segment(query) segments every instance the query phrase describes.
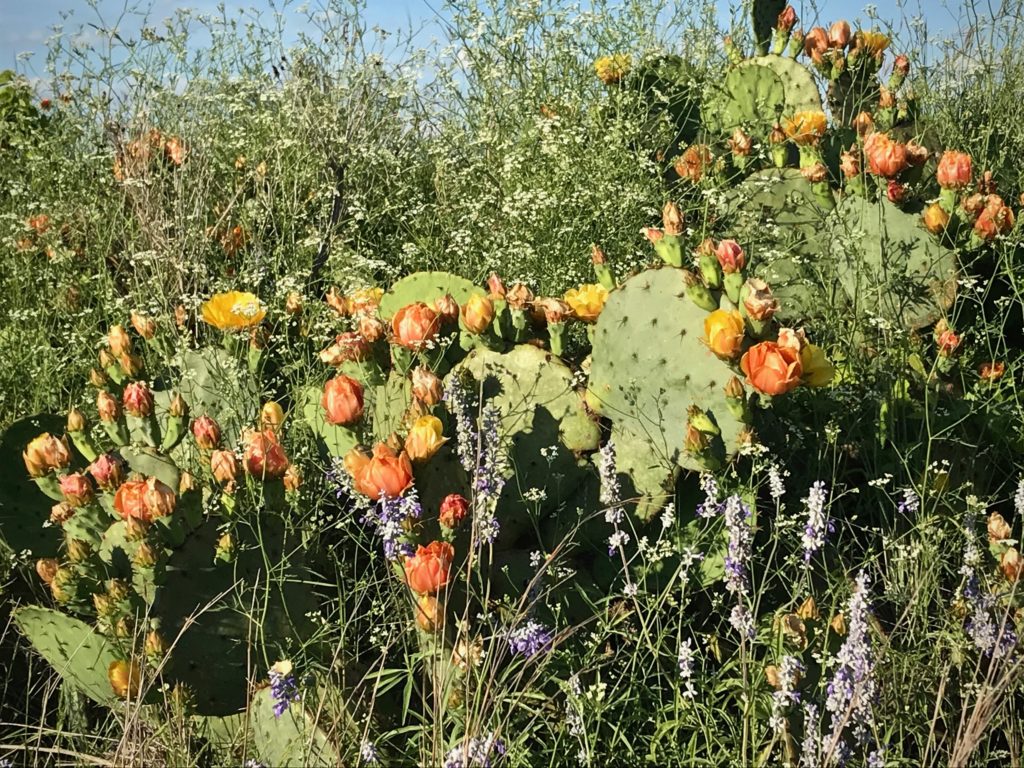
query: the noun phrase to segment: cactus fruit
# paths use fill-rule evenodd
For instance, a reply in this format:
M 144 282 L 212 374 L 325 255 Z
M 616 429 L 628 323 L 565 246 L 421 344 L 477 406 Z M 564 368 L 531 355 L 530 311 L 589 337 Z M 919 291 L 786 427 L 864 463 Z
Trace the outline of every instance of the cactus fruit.
M 830 243 L 840 281 L 856 311 L 885 319 L 909 330 L 919 329 L 931 324 L 944 315 L 955 299 L 957 268 L 956 254 L 922 228 L 920 211 L 902 210 L 884 198 L 877 201 L 858 196 L 844 198 L 830 220 Z

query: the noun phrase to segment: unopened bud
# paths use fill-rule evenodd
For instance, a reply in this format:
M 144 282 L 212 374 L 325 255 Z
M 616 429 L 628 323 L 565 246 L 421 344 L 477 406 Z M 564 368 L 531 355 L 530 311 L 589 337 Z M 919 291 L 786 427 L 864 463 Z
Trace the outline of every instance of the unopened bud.
M 497 274 L 492 272 L 487 281 L 487 285 L 489 292 L 490 298 L 504 298 L 506 294 L 506 290 L 504 285 L 500 278 Z
M 143 361 L 140 356 L 126 353 L 122 355 L 118 358 L 118 363 L 125 374 L 130 378 L 136 378 L 141 375 L 144 369 Z
M 434 307 L 437 313 L 444 322 L 454 322 L 458 320 L 460 309 L 458 302 L 449 294 L 447 294 L 435 300 Z
M 188 417 L 189 409 L 187 404 L 179 393 L 175 392 L 168 406 L 168 412 L 171 417 L 178 418 L 183 418 Z
M 303 302 L 301 296 L 298 292 L 292 291 L 287 294 L 285 302 L 285 312 L 288 314 L 293 316 L 301 314 L 303 307 Z
M 263 429 L 271 429 L 275 431 L 279 431 L 283 424 L 285 416 L 283 409 L 276 401 L 268 401 L 261 407 L 261 422 Z
M 746 395 L 744 387 L 741 381 L 734 375 L 725 386 L 725 393 L 727 398 L 734 399 L 743 399 Z
M 65 501 L 60 501 L 51 508 L 49 519 L 54 525 L 61 525 L 72 517 L 75 512 L 75 508 L 70 504 Z
M 115 357 L 120 357 L 131 352 L 132 346 L 130 338 L 124 328 L 124 327 L 118 324 L 111 327 L 107 336 L 107 344 L 111 354 Z
M 678 206 L 673 201 L 667 201 L 663 207 L 663 216 L 664 234 L 671 236 L 677 236 L 682 234 L 684 221 L 682 214 Z
M 83 432 L 87 426 L 86 420 L 84 415 L 78 408 L 74 408 L 68 413 L 67 424 L 67 432 Z
M 109 377 L 103 372 L 95 368 L 91 368 L 89 374 L 89 380 L 92 385 L 97 388 L 101 388 L 107 386 L 109 383 Z
M 156 330 L 156 323 L 151 317 L 145 316 L 133 310 L 130 315 L 131 323 L 138 334 L 144 339 L 149 340 L 155 336 Z
M 89 543 L 81 539 L 69 538 L 66 542 L 66 553 L 69 560 L 74 563 L 81 563 L 88 559 L 92 552 L 92 548 Z
M 50 585 L 53 581 L 59 569 L 59 562 L 53 558 L 38 559 L 35 566 L 37 574 L 45 584 Z
M 97 408 L 100 420 L 106 422 L 115 422 L 121 417 L 121 407 L 116 398 L 105 390 L 100 390 L 97 395 Z

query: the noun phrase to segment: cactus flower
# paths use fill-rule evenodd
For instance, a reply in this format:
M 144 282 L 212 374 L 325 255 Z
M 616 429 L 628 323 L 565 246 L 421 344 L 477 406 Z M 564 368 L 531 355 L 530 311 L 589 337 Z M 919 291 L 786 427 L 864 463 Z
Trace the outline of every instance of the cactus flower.
M 828 385 L 834 377 L 835 371 L 834 367 L 820 347 L 807 343 L 800 352 L 800 359 L 803 372 L 802 377 L 804 384 L 811 387 L 823 387 Z
M 987 532 L 990 543 L 998 543 L 1010 538 L 1012 534 L 1011 527 L 999 512 L 992 512 L 987 521 Z
M 53 471 L 63 469 L 69 466 L 71 457 L 68 442 L 66 436 L 59 439 L 52 436 L 48 433 L 43 433 L 32 440 L 23 452 L 23 459 L 29 475 L 33 477 L 41 477 Z
M 495 313 L 493 302 L 488 296 L 473 295 L 462 308 L 462 323 L 471 334 L 480 334 L 485 332 L 493 320 Z
M 632 65 L 632 57 L 628 54 L 619 53 L 600 57 L 594 61 L 595 72 L 599 80 L 606 85 L 616 85 L 630 72 Z
M 289 465 L 288 459 L 274 432 L 270 430 L 262 431 L 249 431 L 243 436 L 244 446 L 244 466 L 247 473 L 258 479 L 275 480 L 283 477 Z
M 246 292 L 232 291 L 214 295 L 202 305 L 201 310 L 204 321 L 220 330 L 241 330 L 250 328 L 260 323 L 266 315 L 266 310 L 254 294 Z
M 854 42 L 854 48 L 876 58 L 880 58 L 889 45 L 890 41 L 889 37 L 880 32 L 862 30 L 857 32 Z
M 795 113 L 792 117 L 785 118 L 783 122 L 783 129 L 787 137 L 799 145 L 815 145 L 824 134 L 827 128 L 827 120 L 825 114 L 819 110 L 806 110 Z
M 141 356 L 125 353 L 118 357 L 118 364 L 126 375 L 131 378 L 135 378 L 141 375 L 143 368 L 143 362 Z
M 851 124 L 859 137 L 863 138 L 873 132 L 875 127 L 874 120 L 870 112 L 864 111 L 860 111 L 853 119 Z
M 302 486 L 302 474 L 298 467 L 292 464 L 287 469 L 283 478 L 283 484 L 286 491 L 295 492 Z
M 592 323 L 596 321 L 601 312 L 609 294 L 608 290 L 599 284 L 585 284 L 576 289 L 571 289 L 565 293 L 564 298 L 576 317 L 585 322 Z
M 801 167 L 800 171 L 803 177 L 810 183 L 815 184 L 826 181 L 828 174 L 827 168 L 822 162 L 817 162 L 807 166 Z
M 117 660 L 110 663 L 108 670 L 108 678 L 115 695 L 121 698 L 138 698 L 141 693 L 142 679 L 141 667 L 134 661 Z
M 375 501 L 385 498 L 399 498 L 413 485 L 412 466 L 408 455 L 403 451 L 399 453 L 384 443 L 379 443 L 374 447 L 372 456 L 367 455 L 357 448 L 349 452 L 344 459 L 344 465 L 353 478 L 354 489 Z
M 1002 554 L 999 565 L 1004 576 L 1009 582 L 1014 583 L 1020 580 L 1022 573 L 1024 573 L 1024 561 L 1019 552 L 1015 547 L 1008 547 Z
M 905 199 L 907 192 L 907 186 L 893 179 L 889 179 L 886 186 L 886 195 L 889 201 L 897 205 L 901 204 Z
M 426 546 L 419 546 L 415 555 L 406 558 L 403 565 L 406 580 L 411 590 L 420 595 L 428 595 L 435 594 L 447 585 L 451 565 L 454 558 L 454 548 L 449 542 L 435 541 Z
M 674 165 L 675 172 L 683 179 L 687 179 L 693 182 L 699 182 L 703 177 L 705 173 L 711 166 L 713 159 L 710 148 L 703 144 L 692 144 L 679 156 Z
M 684 221 L 682 213 L 676 203 L 672 201 L 667 201 L 663 207 L 663 219 L 664 235 L 677 236 L 681 235 L 683 231 Z
M 378 318 L 367 314 L 361 314 L 358 319 L 358 332 L 366 342 L 371 344 L 384 337 L 385 330 L 385 326 Z
M 75 509 L 64 500 L 52 506 L 49 516 L 50 522 L 55 525 L 62 525 L 75 514 Z
M 434 456 L 447 440 L 443 435 L 443 424 L 437 417 L 430 415 L 425 415 L 416 420 L 405 439 L 404 448 L 407 455 L 413 462 L 425 462 Z
M 443 384 L 440 378 L 428 368 L 421 366 L 413 370 L 411 377 L 412 383 L 412 393 L 414 397 L 426 406 L 431 407 L 441 402 L 443 395 Z
M 819 64 L 823 61 L 824 55 L 830 46 L 829 35 L 827 31 L 821 27 L 813 27 L 804 37 L 803 43 L 805 55 L 812 59 L 815 64 Z
M 840 169 L 846 179 L 858 177 L 861 171 L 859 154 L 855 152 L 845 151 L 840 154 Z
M 758 278 L 749 278 L 744 285 L 742 304 L 744 309 L 749 317 L 757 321 L 767 322 L 772 319 L 779 307 L 778 302 L 773 295 L 771 290 L 766 282 Z
M 748 135 L 739 127 L 737 126 L 728 142 L 731 152 L 738 157 L 746 157 L 751 154 L 753 147 L 753 139 Z
M 982 241 L 990 241 L 1012 229 L 1015 221 L 1014 213 L 1004 202 L 999 195 L 988 195 L 984 206 L 974 224 L 974 232 Z
M 37 574 L 45 584 L 50 585 L 53 581 L 59 569 L 59 562 L 53 558 L 43 558 L 36 561 L 35 567 Z
M 107 344 L 111 353 L 115 358 L 131 352 L 132 346 L 131 340 L 123 326 L 118 324 L 111 327 L 107 335 Z
M 454 322 L 458 320 L 460 311 L 460 307 L 457 301 L 449 293 L 435 300 L 434 305 L 434 309 L 441 318 L 443 322 Z
M 534 293 L 523 282 L 516 282 L 508 291 L 506 295 L 506 299 L 508 307 L 513 310 L 524 310 L 534 301 Z
M 467 500 L 459 494 L 450 494 L 445 497 L 440 506 L 439 515 L 439 521 L 442 526 L 449 529 L 456 529 L 467 516 L 469 511 L 469 504 Z
M 940 357 L 951 357 L 956 353 L 960 346 L 962 340 L 959 334 L 949 327 L 944 327 L 936 326 L 936 343 Z
M 297 316 L 301 314 L 303 310 L 303 300 L 301 295 L 295 291 L 291 291 L 286 295 L 285 300 L 284 309 L 285 313 L 291 316 Z
M 129 480 L 121 484 L 115 493 L 114 508 L 124 520 L 135 520 L 148 523 L 173 511 L 176 499 L 173 491 L 167 486 L 156 478 L 152 477 L 144 480 Z
M 202 415 L 195 419 L 191 425 L 192 432 L 198 446 L 204 450 L 211 450 L 215 448 L 220 444 L 221 436 L 221 431 L 219 426 L 215 420 L 208 415 Z
M 941 156 L 936 171 L 936 180 L 942 188 L 955 190 L 962 189 L 970 185 L 972 177 L 972 160 L 970 155 L 966 153 L 947 149 Z
M 95 494 L 91 483 L 86 475 L 81 473 L 71 473 L 60 477 L 59 486 L 66 502 L 72 507 L 77 509 L 90 503 L 94 498 Z
M 906 168 L 908 164 L 906 147 L 902 144 L 891 139 L 887 134 L 880 132 L 873 132 L 864 140 L 864 152 L 868 162 L 868 168 L 871 173 L 886 178 L 893 178 Z
M 790 346 L 780 346 L 777 342 L 765 341 L 750 348 L 741 358 L 740 367 L 753 387 L 764 394 L 777 395 L 790 391 L 800 384 L 803 370 L 799 351 Z
M 798 18 L 794 8 L 787 4 L 785 8 L 778 15 L 776 24 L 776 28 L 785 33 L 789 32 L 797 22 Z
M 828 34 L 828 39 L 830 47 L 836 48 L 841 50 L 846 48 L 849 43 L 852 36 L 852 31 L 849 23 L 845 20 L 840 20 L 835 22 L 830 26 Z
M 279 431 L 283 425 L 285 417 L 284 411 L 280 404 L 274 401 L 268 401 L 261 407 L 260 422 L 263 429 L 271 429 L 275 431 Z
M 145 316 L 133 310 L 130 315 L 132 325 L 138 334 L 144 339 L 149 340 L 155 336 L 156 330 L 156 323 L 151 317 Z
M 441 630 L 444 625 L 444 611 L 443 604 L 430 594 L 418 597 L 416 604 L 416 623 L 423 632 L 432 633 Z
M 181 166 L 184 160 L 185 154 L 185 147 L 183 142 L 179 137 L 173 136 L 166 140 L 163 147 L 165 157 L 170 164 L 174 166 Z
M 340 375 L 327 381 L 325 385 L 321 400 L 321 406 L 325 412 L 327 423 L 343 426 L 354 424 L 362 418 L 364 409 L 364 390 L 362 384 L 356 380 L 346 375 Z
M 571 315 L 571 308 L 563 299 L 549 297 L 535 300 L 533 305 L 537 319 L 543 319 L 548 325 L 552 325 L 564 322 L 566 318 Z
M 231 489 L 241 474 L 240 463 L 234 451 L 224 450 L 214 450 L 210 457 L 210 466 L 212 475 L 218 483 Z
M 928 231 L 934 234 L 941 234 L 946 228 L 950 220 L 950 214 L 938 203 L 933 203 L 926 207 L 922 215 L 922 220 L 923 224 Z
M 392 330 L 396 344 L 414 350 L 420 350 L 436 337 L 440 329 L 440 319 L 436 312 L 423 302 L 416 302 L 399 309 L 392 319 Z
M 724 273 L 728 274 L 742 271 L 746 267 L 745 254 L 742 248 L 737 241 L 729 239 L 720 241 L 715 247 L 714 252 L 716 257 Z
M 1006 366 L 1004 362 L 998 361 L 990 361 L 982 364 L 979 368 L 979 375 L 981 379 L 988 381 L 996 381 L 1002 378 L 1006 370 Z
M 153 411 L 154 399 L 151 391 L 145 382 L 131 382 L 125 388 L 123 394 L 123 403 L 125 412 L 135 417 L 148 417 Z
M 370 345 L 362 334 L 350 331 L 339 334 L 331 344 L 319 353 L 320 360 L 327 365 L 338 366 L 346 362 L 361 362 L 369 358 L 372 352 Z
M 493 300 L 504 299 L 507 292 L 502 280 L 496 272 L 492 272 L 489 276 L 486 282 L 488 289 L 488 295 Z
M 715 355 L 723 359 L 734 359 L 740 352 L 743 344 L 745 331 L 744 322 L 738 311 L 719 309 L 710 313 L 704 320 L 705 341 L 707 345 Z

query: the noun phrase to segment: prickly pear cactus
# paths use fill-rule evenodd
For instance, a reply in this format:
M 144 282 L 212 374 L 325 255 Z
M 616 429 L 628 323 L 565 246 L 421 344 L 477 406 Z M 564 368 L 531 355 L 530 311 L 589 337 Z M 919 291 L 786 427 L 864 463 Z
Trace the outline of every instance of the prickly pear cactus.
M 611 421 L 619 471 L 630 477 L 637 493 L 647 498 L 640 514 L 651 514 L 662 506 L 672 490 L 678 469 L 702 469 L 723 463 L 739 449 L 741 435 L 747 425 L 731 414 L 724 388 L 735 373 L 729 365 L 715 356 L 704 343 L 703 325 L 707 312 L 687 298 L 683 269 L 665 268 L 648 270 L 631 278 L 610 294 L 595 331 L 588 401 Z M 708 415 L 718 430 L 705 456 L 694 456 L 685 449 L 690 410 L 694 405 Z
M 113 690 L 108 675 L 108 669 L 111 663 L 124 658 L 116 646 L 94 630 L 85 622 L 54 610 L 37 606 L 23 606 L 16 609 L 13 614 L 14 621 L 19 630 L 31 643 L 34 649 L 64 678 L 99 704 L 113 706 L 118 699 Z
M 451 295 L 461 306 L 473 295 L 481 295 L 485 293 L 483 289 L 466 279 L 450 273 L 439 272 L 417 272 L 396 282 L 380 300 L 379 313 L 383 319 L 388 320 L 402 307 L 418 302 L 430 304 L 446 295 Z
M 937 321 L 953 303 L 956 293 L 957 260 L 955 253 L 930 236 L 921 224 L 920 212 L 902 210 L 884 198 L 877 201 L 858 196 L 851 196 L 844 199 L 831 218 L 829 231 L 832 255 L 842 284 L 852 305 L 858 313 L 879 317 L 908 329 L 922 328 Z
M 251 416 L 258 408 L 258 390 L 254 378 L 247 368 L 226 350 L 218 348 L 207 348 L 200 350 L 189 350 L 182 354 L 180 364 L 182 375 L 179 386 L 180 392 L 190 407 L 192 417 L 208 415 L 216 419 L 222 430 L 227 444 L 237 443 L 242 430 L 251 420 Z
M 660 55 L 640 62 L 627 76 L 627 84 L 641 95 L 649 105 L 649 113 L 653 118 L 666 113 L 675 131 L 673 147 L 681 143 L 690 143 L 696 139 L 700 128 L 701 95 L 696 84 L 699 74 L 684 58 L 674 55 Z M 654 130 L 656 126 L 649 124 L 647 128 Z
M 780 13 L 786 8 L 787 0 L 755 0 L 751 4 L 751 17 L 755 46 L 760 54 L 767 54 L 772 38 L 772 34 L 777 24 Z

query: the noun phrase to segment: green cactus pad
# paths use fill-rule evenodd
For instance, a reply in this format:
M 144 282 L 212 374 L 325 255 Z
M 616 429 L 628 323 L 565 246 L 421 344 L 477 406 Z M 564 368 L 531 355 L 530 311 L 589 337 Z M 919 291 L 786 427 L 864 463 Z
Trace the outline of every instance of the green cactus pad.
M 49 415 L 37 415 L 16 421 L 0 435 L 0 460 L 4 469 L 0 474 L 0 541 L 14 552 L 31 551 L 34 557 L 52 557 L 57 554 L 61 531 L 56 527 L 42 527 L 48 518 L 53 501 L 43 494 L 24 468 L 22 453 L 32 439 L 44 432 L 59 435 L 64 432 L 64 419 Z
M 418 272 L 397 281 L 381 299 L 379 313 L 383 320 L 389 320 L 403 307 L 416 302 L 431 304 L 437 299 L 450 294 L 461 306 L 473 295 L 483 295 L 485 291 L 467 279 L 445 272 Z
M 152 448 L 125 446 L 120 452 L 125 461 L 132 470 L 148 477 L 155 477 L 177 494 L 180 483 L 180 471 L 174 461 Z
M 558 358 L 532 345 L 521 345 L 504 354 L 482 348 L 475 350 L 452 372 L 454 377 L 464 370 L 483 383 L 483 396 L 498 408 L 501 418 L 501 432 L 507 446 L 511 478 L 503 490 L 497 515 L 502 522 L 502 541 L 514 540 L 514 533 L 528 524 L 527 506 L 543 515 L 557 511 L 573 494 L 589 473 L 587 462 L 580 462 L 559 438 L 562 419 L 577 417 L 584 409 L 582 398 L 574 388 L 573 371 Z M 538 502 L 524 501 L 524 496 L 544 497 Z
M 677 467 L 696 470 L 705 468 L 708 460 L 719 464 L 735 453 L 744 424 L 730 414 L 724 390 L 735 369 L 711 353 L 705 345 L 703 324 L 707 313 L 687 298 L 683 269 L 665 268 L 648 270 L 633 277 L 611 293 L 595 328 L 589 397 L 601 400 L 601 413 L 612 421 L 612 438 L 616 446 L 620 471 L 628 472 L 637 493 L 649 499 L 638 511 L 646 517 L 661 507 L 671 490 Z M 684 450 L 689 408 L 695 405 L 713 417 L 721 433 L 711 441 L 708 459 L 701 461 Z
M 396 371 L 392 371 L 384 384 L 373 388 L 368 394 L 372 400 L 371 404 L 374 435 L 379 440 L 385 440 L 394 432 L 402 433 L 406 431 L 403 422 L 407 411 L 412 401 L 411 386 L 410 380 Z
M 786 322 L 816 315 L 829 297 L 823 289 L 821 255 L 826 249 L 823 239 L 825 224 L 834 205 L 827 205 L 813 193 L 812 186 L 796 168 L 772 169 L 757 171 L 725 194 L 724 212 L 729 218 L 729 234 L 739 241 L 747 254 L 753 274 L 767 281 L 780 302 L 779 319 Z M 833 271 L 829 264 L 828 273 Z
M 773 54 L 768 54 L 743 61 L 730 69 L 721 85 L 716 87 L 710 96 L 708 108 L 704 112 L 705 125 L 714 132 L 728 134 L 738 127 L 753 131 L 761 138 L 765 137 L 778 120 L 800 111 L 811 110 L 822 111 L 822 105 L 817 85 L 812 74 L 806 67 L 790 58 Z
M 182 396 L 190 408 L 192 418 L 208 414 L 215 419 L 221 427 L 223 439 L 228 446 L 238 442 L 243 428 L 252 423 L 259 411 L 258 390 L 253 376 L 247 367 L 238 361 L 225 350 L 218 348 L 208 348 L 200 351 L 188 350 L 182 354 L 180 364 L 182 375 L 179 385 Z
M 336 746 L 323 728 L 318 726 L 318 719 L 311 714 L 315 711 L 321 721 L 327 717 L 325 710 L 317 706 L 316 702 L 294 702 L 279 718 L 273 713 L 274 702 L 269 688 L 265 688 L 254 696 L 250 705 L 251 724 L 256 754 L 261 762 L 268 765 L 285 767 L 304 768 L 308 766 L 322 766 L 326 768 L 343 764 L 342 757 Z
M 83 541 L 94 547 L 99 547 L 106 531 L 113 521 L 112 517 L 104 507 L 96 503 L 79 509 L 63 525 L 63 529 L 67 537 Z
M 902 210 L 886 199 L 874 201 L 858 196 L 849 196 L 837 207 L 830 220 L 830 241 L 840 280 L 856 312 L 894 322 L 909 330 L 922 328 L 937 321 L 954 302 L 956 289 L 957 261 L 955 253 L 944 246 L 922 226 L 920 211 Z
M 119 701 L 112 688 L 108 676 L 108 669 L 111 662 L 124 658 L 112 644 L 82 621 L 50 609 L 34 606 L 24 606 L 16 609 L 13 614 L 16 625 L 32 645 L 65 680 L 99 704 L 113 706 Z

